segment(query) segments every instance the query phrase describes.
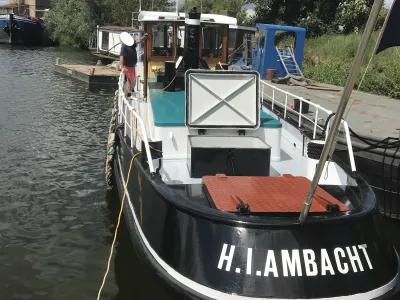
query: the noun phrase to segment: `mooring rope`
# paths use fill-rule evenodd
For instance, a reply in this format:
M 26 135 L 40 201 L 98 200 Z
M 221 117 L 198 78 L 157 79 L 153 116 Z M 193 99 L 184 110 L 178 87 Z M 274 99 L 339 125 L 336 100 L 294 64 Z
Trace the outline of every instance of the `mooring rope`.
M 127 189 L 130 177 L 132 167 L 134 159 L 142 152 L 139 152 L 134 155 L 133 155 L 131 159 L 129 168 L 124 189 L 124 193 L 121 202 L 121 207 L 119 212 L 118 221 L 115 229 L 114 238 L 111 247 L 110 254 L 108 259 L 107 268 L 103 278 L 103 281 L 98 293 L 97 300 L 100 300 L 101 293 L 105 283 L 106 278 L 108 274 L 111 262 L 111 257 L 112 259 L 114 247 L 118 231 L 123 210 L 124 206 L 124 204 L 127 192 Z

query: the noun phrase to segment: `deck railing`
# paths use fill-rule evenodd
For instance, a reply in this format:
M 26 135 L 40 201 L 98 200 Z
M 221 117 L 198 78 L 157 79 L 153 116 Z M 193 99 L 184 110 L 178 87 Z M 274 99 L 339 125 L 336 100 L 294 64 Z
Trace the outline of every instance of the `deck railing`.
M 267 98 L 271 101 L 271 107 L 273 112 L 275 105 L 277 105 L 283 109 L 284 113 L 284 119 L 286 119 L 288 111 L 298 116 L 298 128 L 302 126 L 304 120 L 307 120 L 313 124 L 313 139 L 316 139 L 317 129 L 324 129 L 318 123 L 321 112 L 326 114 L 327 117 L 333 113 L 333 112 L 323 107 L 304 98 L 283 90 L 265 81 L 261 81 L 261 91 L 262 99 Z M 341 125 L 343 126 L 349 155 L 349 159 L 352 171 L 356 170 L 355 162 L 353 152 L 349 127 L 346 121 L 342 119 Z M 310 113 L 305 114 L 302 112 L 304 103 L 308 104 L 315 111 Z M 298 99 L 299 103 L 299 107 L 298 111 L 293 108 L 289 107 L 290 102 L 294 101 L 294 99 Z M 328 136 L 331 120 L 329 120 L 326 129 L 324 139 Z
M 147 136 L 143 119 L 139 115 L 133 107 L 128 99 L 127 99 L 124 91 L 125 73 L 126 72 L 122 71 L 119 78 L 118 85 L 118 124 L 124 124 L 124 136 L 130 135 L 130 146 L 132 150 L 134 147 L 134 135 L 138 135 L 142 140 L 144 144 L 146 153 L 148 160 L 149 168 L 151 173 L 155 172 L 151 154 L 150 147 Z M 137 127 L 133 123 L 132 114 L 138 122 L 139 122 L 142 134 L 140 136 Z

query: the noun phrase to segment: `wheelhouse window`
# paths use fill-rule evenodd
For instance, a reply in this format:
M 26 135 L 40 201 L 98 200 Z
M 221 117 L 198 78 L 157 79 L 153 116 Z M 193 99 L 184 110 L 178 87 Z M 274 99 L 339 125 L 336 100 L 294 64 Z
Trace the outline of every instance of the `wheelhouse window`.
M 173 55 L 173 24 L 169 22 L 163 22 L 152 25 L 152 30 L 151 34 L 152 40 L 152 56 L 167 57 Z
M 223 35 L 223 31 L 220 25 L 208 24 L 202 25 L 202 57 L 209 58 L 222 58 L 223 53 L 222 51 L 223 47 L 222 42 Z

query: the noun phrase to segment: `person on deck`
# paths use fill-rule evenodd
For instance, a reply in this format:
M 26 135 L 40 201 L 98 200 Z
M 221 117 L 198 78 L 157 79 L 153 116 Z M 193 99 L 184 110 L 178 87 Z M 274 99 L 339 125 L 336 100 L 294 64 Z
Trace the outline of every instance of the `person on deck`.
M 137 57 L 136 46 L 141 43 L 147 38 L 148 34 L 145 32 L 144 36 L 135 40 L 132 46 L 129 46 L 123 43 L 122 44 L 120 54 L 120 63 L 121 69 L 124 69 L 127 78 L 126 87 L 128 92 L 127 95 L 129 97 L 131 96 L 131 92 L 133 91 L 136 84 L 136 72 L 135 68 L 137 63 Z

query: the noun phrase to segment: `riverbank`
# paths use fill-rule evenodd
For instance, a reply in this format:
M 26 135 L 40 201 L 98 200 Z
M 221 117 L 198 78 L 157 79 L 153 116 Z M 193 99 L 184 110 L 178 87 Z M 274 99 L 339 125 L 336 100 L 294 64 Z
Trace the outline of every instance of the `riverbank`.
M 319 82 L 341 86 L 345 85 L 351 64 L 358 47 L 361 38 L 361 34 L 351 34 L 349 35 L 328 35 L 316 38 L 307 39 L 305 47 L 303 65 L 303 72 L 306 77 Z M 392 48 L 374 56 L 359 90 L 366 92 L 391 98 L 400 99 L 400 51 L 396 48 Z M 375 32 L 369 44 L 364 62 L 359 74 L 358 80 L 355 88 L 357 89 L 361 79 L 365 71 L 372 54 L 376 42 L 378 37 L 378 32 Z

